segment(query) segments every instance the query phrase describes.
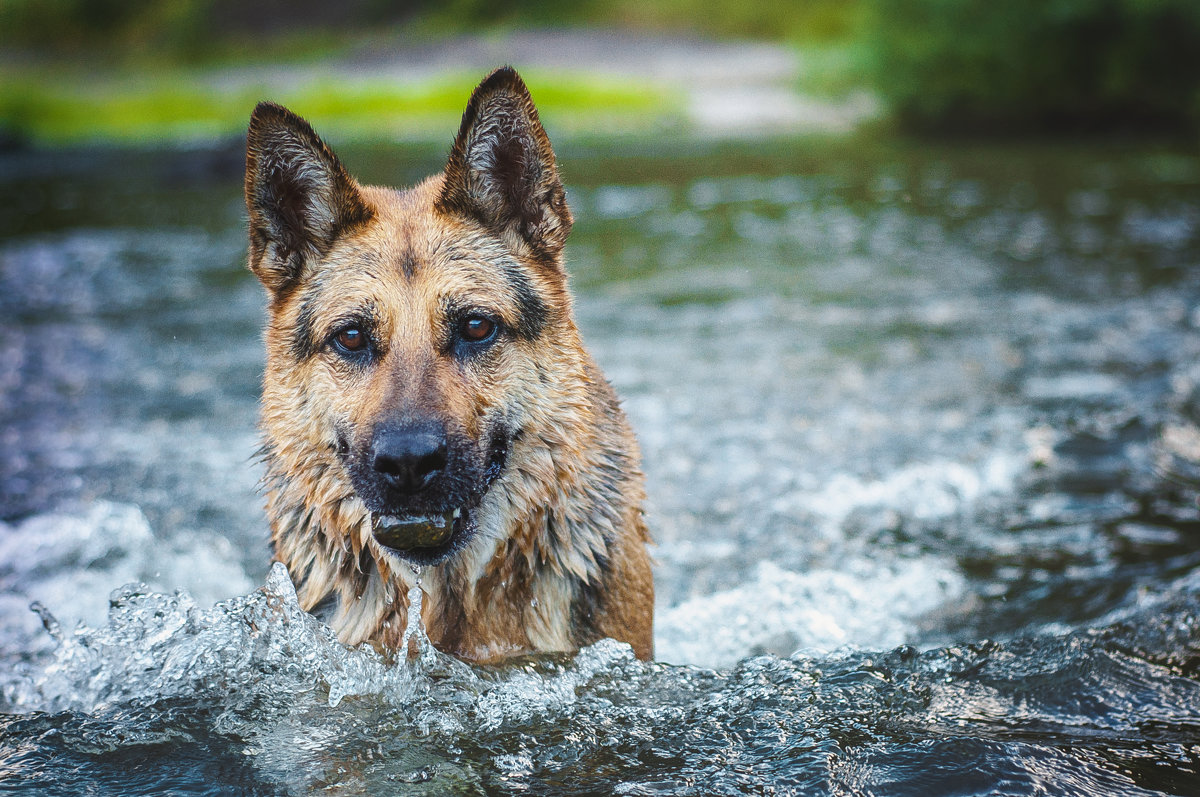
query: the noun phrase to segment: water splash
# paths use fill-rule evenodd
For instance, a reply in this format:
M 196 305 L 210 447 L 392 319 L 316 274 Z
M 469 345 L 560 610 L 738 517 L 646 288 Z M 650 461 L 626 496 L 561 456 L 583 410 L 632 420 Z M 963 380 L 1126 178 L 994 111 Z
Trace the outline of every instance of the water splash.
M 424 592 L 421 583 L 423 569 L 418 566 L 411 566 L 414 582 L 407 593 L 408 609 L 405 629 L 403 633 L 399 650 L 407 652 L 408 658 L 416 661 L 418 666 L 431 671 L 439 665 L 441 656 L 431 642 L 424 627 L 422 613 Z
M 116 585 L 140 582 L 159 592 L 182 586 L 201 606 L 211 607 L 216 601 L 249 592 L 254 586 L 238 562 L 239 555 L 227 537 L 189 534 L 166 540 L 159 538 L 138 505 L 101 501 L 74 511 L 64 510 L 32 516 L 13 526 L 0 523 L 0 652 L 0 661 L 17 651 L 48 653 L 53 642 L 27 608 L 36 602 L 68 630 L 80 622 L 96 628 L 104 624 L 109 607 L 108 596 Z
M 94 629 L 81 625 L 71 634 L 63 634 L 51 612 L 41 607 L 39 614 L 58 644 L 50 664 L 40 671 L 7 686 L 6 703 L 29 710 L 98 712 L 124 703 L 261 690 L 262 696 L 299 692 L 325 692 L 333 705 L 349 694 L 393 684 L 384 660 L 369 649 L 349 649 L 339 644 L 332 630 L 301 610 L 285 567 L 276 563 L 261 589 L 203 610 L 186 591 L 180 590 L 171 595 L 153 592 L 140 583 L 117 589 L 110 598 L 107 625 Z
M 184 593 L 161 594 L 133 584 L 113 593 L 107 625 L 66 634 L 44 608 L 41 617 L 60 644 L 52 662 L 7 699 L 18 719 L 0 721 L 0 753 L 10 738 L 75 765 L 52 768 L 46 776 L 18 755 L 12 771 L 33 775 L 29 782 L 71 793 L 61 779 L 111 776 L 112 761 L 162 754 L 163 782 L 263 784 L 264 793 L 334 790 L 421 794 L 459 792 L 641 793 L 665 774 L 684 786 L 663 793 L 736 793 L 786 781 L 804 793 L 827 791 L 831 782 L 854 791 L 908 792 L 940 754 L 952 765 L 951 781 L 979 768 L 987 781 L 1035 782 L 1040 761 L 1051 756 L 1088 790 L 1121 784 L 1128 794 L 1146 749 L 1187 749 L 1200 707 L 1200 687 L 1192 674 L 1200 638 L 1198 578 L 1183 579 L 1146 606 L 1101 629 L 920 652 L 907 646 L 888 652 L 752 657 L 723 672 L 637 661 L 628 645 L 605 640 L 571 657 L 542 657 L 495 668 L 470 667 L 430 648 L 419 656 L 388 659 L 368 647 L 346 648 L 322 622 L 300 610 L 287 570 L 276 564 L 261 589 L 205 610 Z M 912 780 L 903 789 L 886 788 L 872 762 L 885 752 L 923 762 L 892 773 Z M 1078 744 L 1103 744 L 1119 767 L 1069 753 Z M 420 622 L 412 620 L 409 639 L 422 646 Z M 187 770 L 196 759 L 219 770 Z M 1154 725 L 1151 741 L 1141 741 L 1147 721 Z

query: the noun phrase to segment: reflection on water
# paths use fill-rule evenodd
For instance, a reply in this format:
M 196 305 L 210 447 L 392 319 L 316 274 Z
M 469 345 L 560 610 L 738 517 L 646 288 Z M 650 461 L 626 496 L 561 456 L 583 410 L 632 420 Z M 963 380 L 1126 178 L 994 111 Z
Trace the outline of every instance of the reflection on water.
M 473 670 L 436 656 L 400 666 L 336 644 L 324 628 L 295 609 L 286 578 L 270 573 L 253 458 L 263 296 L 244 268 L 237 160 L 227 152 L 5 155 L 0 178 L 19 206 L 0 211 L 0 455 L 0 689 L 9 714 L 0 724 L 6 771 L 35 790 L 153 793 L 174 782 L 217 793 L 399 792 L 404 793 L 836 793 L 1194 793 L 1200 789 L 1197 609 L 1200 605 L 1200 158 L 1166 151 L 945 149 L 786 143 L 633 156 L 566 147 L 561 154 L 577 222 L 569 254 L 584 335 L 622 396 L 644 447 L 658 585 L 657 664 L 643 666 L 614 644 L 501 672 Z M 345 157 L 368 180 L 403 182 L 437 167 L 438 152 L 363 149 Z

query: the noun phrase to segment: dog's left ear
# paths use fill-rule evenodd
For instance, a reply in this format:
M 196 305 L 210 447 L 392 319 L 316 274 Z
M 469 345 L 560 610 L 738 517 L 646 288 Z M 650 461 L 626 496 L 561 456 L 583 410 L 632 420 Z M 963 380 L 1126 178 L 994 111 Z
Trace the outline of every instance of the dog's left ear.
M 572 220 L 552 149 L 527 88 L 515 70 L 505 66 L 488 75 L 471 95 L 445 171 L 445 183 L 438 205 L 445 211 L 464 214 L 479 220 L 502 236 L 516 235 L 526 243 L 540 259 L 552 263 L 562 251 Z

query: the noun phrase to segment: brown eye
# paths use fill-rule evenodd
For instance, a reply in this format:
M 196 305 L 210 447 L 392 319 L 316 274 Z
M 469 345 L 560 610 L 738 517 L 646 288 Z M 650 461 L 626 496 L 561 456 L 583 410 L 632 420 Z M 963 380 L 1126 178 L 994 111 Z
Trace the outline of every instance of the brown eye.
M 461 324 L 460 333 L 463 340 L 475 343 L 486 341 L 494 335 L 497 327 L 495 322 L 483 316 L 473 315 L 464 319 Z
M 354 352 L 361 351 L 366 347 L 367 341 L 367 337 L 359 327 L 351 326 L 340 331 L 335 338 L 337 345 L 345 351 Z

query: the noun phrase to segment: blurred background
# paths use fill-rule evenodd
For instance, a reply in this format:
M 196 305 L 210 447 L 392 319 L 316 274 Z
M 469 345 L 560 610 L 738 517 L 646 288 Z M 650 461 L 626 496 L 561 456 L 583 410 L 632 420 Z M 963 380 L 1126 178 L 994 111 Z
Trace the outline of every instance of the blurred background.
M 925 134 L 1194 133 L 1200 112 L 1200 6 L 1188 0 L 1021 0 L 1005 3 L 965 0 L 589 0 L 567 4 L 535 0 L 429 0 L 317 2 L 310 0 L 5 0 L 0 6 L 0 130 L 8 144 L 95 141 L 185 141 L 237 134 L 253 101 L 265 94 L 302 107 L 319 123 L 329 122 L 341 135 L 409 137 L 427 134 L 456 115 L 462 81 L 505 60 L 533 74 L 541 103 L 556 124 L 572 133 L 700 128 L 708 132 L 847 130 L 869 123 Z

